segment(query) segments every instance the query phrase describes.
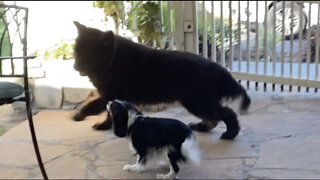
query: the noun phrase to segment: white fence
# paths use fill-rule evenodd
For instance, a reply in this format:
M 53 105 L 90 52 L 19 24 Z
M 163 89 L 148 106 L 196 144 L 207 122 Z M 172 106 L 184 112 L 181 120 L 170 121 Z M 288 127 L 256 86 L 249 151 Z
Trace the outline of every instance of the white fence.
M 248 88 L 253 83 L 257 89 L 258 85 L 262 83 L 265 90 L 269 84 L 274 91 L 277 84 L 280 86 L 281 92 L 286 86 L 290 92 L 294 86 L 299 92 L 303 86 L 308 92 L 310 88 L 314 88 L 315 92 L 320 87 L 319 64 L 319 37 L 320 29 L 319 25 L 320 7 L 319 3 L 315 1 L 218 1 L 195 1 L 191 2 L 181 1 L 179 2 L 170 2 L 168 7 L 174 9 L 176 27 L 174 32 L 176 49 L 180 50 L 191 51 L 202 55 L 212 61 L 217 62 L 231 71 L 236 78 L 240 80 L 247 81 Z M 188 30 L 187 25 L 191 25 L 194 30 Z

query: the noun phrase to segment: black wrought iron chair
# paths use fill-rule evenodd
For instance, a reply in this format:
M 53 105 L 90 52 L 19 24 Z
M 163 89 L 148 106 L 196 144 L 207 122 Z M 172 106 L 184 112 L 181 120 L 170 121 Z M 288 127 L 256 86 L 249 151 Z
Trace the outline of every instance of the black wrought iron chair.
M 8 5 L 0 4 L 0 78 L 19 78 L 23 79 L 23 85 L 20 85 L 17 83 L 8 82 L 4 81 L 0 81 L 0 105 L 10 103 L 17 101 L 25 101 L 26 105 L 27 115 L 33 143 L 39 166 L 44 179 L 48 179 L 46 172 L 43 165 L 34 129 L 31 105 L 30 100 L 30 96 L 28 78 L 28 60 L 36 57 L 34 56 L 27 56 L 27 34 L 28 12 L 28 8 L 18 6 L 14 5 Z M 15 72 L 15 61 L 22 61 L 23 65 L 22 73 Z M 2 64 L 6 61 L 10 66 L 10 72 L 3 72 Z

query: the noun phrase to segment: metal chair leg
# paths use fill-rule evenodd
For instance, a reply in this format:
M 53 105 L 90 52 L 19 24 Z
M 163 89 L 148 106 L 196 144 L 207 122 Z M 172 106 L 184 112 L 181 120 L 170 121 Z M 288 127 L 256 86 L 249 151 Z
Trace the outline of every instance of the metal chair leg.
M 34 125 L 33 121 L 31 105 L 30 100 L 29 88 L 28 79 L 27 60 L 26 58 L 24 61 L 24 81 L 25 97 L 26 107 L 28 119 L 30 130 L 34 147 L 35 153 L 37 158 L 38 164 L 40 168 L 43 178 L 47 180 L 48 178 L 43 163 L 38 145 L 38 144 L 35 131 L 34 129 Z

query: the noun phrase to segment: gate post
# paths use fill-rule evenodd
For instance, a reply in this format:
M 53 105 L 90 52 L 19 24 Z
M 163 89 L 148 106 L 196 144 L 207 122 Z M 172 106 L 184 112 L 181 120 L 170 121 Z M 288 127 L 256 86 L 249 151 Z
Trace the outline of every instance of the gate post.
M 175 21 L 176 25 L 174 35 L 176 39 L 176 46 L 177 50 L 182 51 L 188 52 L 197 53 L 197 47 L 195 47 L 198 41 L 198 37 L 196 31 L 196 20 L 197 16 L 195 6 L 196 1 L 172 1 L 172 7 L 175 11 Z

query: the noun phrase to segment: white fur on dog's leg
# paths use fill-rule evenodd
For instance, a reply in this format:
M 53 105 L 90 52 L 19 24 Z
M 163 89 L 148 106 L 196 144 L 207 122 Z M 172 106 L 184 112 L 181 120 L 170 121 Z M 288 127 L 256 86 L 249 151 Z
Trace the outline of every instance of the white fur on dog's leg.
M 132 155 L 135 155 L 137 153 L 135 149 L 132 144 L 132 143 L 129 144 L 129 148 L 130 150 Z
M 136 163 L 132 165 L 130 165 L 128 164 L 123 167 L 123 171 L 127 171 L 140 172 L 144 170 L 144 166 L 137 162 L 138 163 Z
M 170 170 L 168 174 L 157 174 L 156 177 L 158 179 L 177 179 L 176 174 L 173 169 L 171 165 L 170 167 Z
M 131 165 L 128 164 L 123 167 L 123 171 L 130 171 L 131 169 Z
M 161 167 L 167 167 L 169 164 L 170 166 L 169 162 L 165 161 L 159 161 L 159 167 L 163 168 Z

